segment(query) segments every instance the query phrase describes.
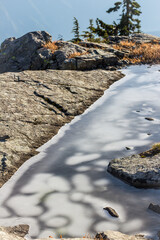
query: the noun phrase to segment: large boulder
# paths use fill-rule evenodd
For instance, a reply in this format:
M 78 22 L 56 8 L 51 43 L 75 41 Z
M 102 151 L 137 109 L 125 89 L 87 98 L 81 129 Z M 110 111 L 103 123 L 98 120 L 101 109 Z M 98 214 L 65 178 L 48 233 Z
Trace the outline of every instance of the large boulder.
M 51 35 L 44 31 L 35 31 L 37 32 L 32 32 L 28 33 L 21 37 L 17 39 L 13 38 L 10 38 L 6 40 L 1 44 L 0 59 L 0 73 L 2 73 L 8 71 L 18 71 L 31 69 L 32 63 L 33 61 L 34 63 L 34 58 L 38 55 L 37 51 L 41 48 L 42 48 L 44 44 L 51 41 L 52 39 Z
M 116 66 L 118 63 L 118 57 L 114 54 L 110 52 L 107 52 L 101 49 L 91 49 L 86 53 L 76 57 L 69 59 L 65 59 L 61 66 L 61 69 L 66 70 L 66 69 L 75 70 L 91 70 L 100 68 L 104 69 L 108 66 Z
M 153 156 L 149 157 L 142 157 L 141 155 L 137 154 L 138 155 L 134 155 L 124 158 L 117 159 L 113 160 L 109 163 L 107 171 L 124 181 L 136 187 L 143 188 L 155 188 L 160 187 L 160 154 L 157 154 Z

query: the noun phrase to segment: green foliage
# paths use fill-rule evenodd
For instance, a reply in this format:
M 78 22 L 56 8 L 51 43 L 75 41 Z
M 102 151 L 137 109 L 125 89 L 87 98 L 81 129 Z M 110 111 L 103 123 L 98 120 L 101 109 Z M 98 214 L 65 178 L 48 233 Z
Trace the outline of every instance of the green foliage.
M 78 20 L 74 17 L 73 22 L 73 26 L 74 24 L 72 31 L 73 34 L 74 32 L 74 39 L 73 37 L 72 42 L 77 43 L 80 41 L 81 41 L 80 36 L 80 34 L 79 29 L 80 29 Z
M 122 14 L 120 14 L 120 20 L 118 24 L 117 23 L 118 34 L 123 35 L 129 35 L 132 33 L 136 32 L 140 32 L 140 28 L 141 28 L 140 24 L 140 20 L 136 17 L 140 16 L 141 12 L 139 9 L 140 9 L 140 5 L 135 1 L 137 0 L 122 0 L 124 1 L 119 2 L 121 1 L 115 3 L 113 8 L 108 9 L 107 13 L 109 13 L 117 11 L 122 8 Z
M 115 12 L 121 10 L 120 18 L 118 23 L 117 24 L 114 20 L 113 24 L 108 24 L 104 22 L 98 18 L 96 20 L 96 27 L 94 27 L 93 23 L 93 19 L 89 19 L 89 26 L 86 31 L 83 31 L 82 37 L 88 41 L 97 42 L 108 42 L 109 40 L 109 36 L 112 35 L 125 35 L 127 36 L 135 32 L 140 32 L 141 25 L 140 24 L 141 21 L 137 18 L 141 15 L 140 6 L 136 1 L 137 0 L 122 0 L 114 3 L 114 6 L 106 11 L 108 13 Z M 74 26 L 72 32 L 74 33 L 74 37 L 72 41 L 77 43 L 82 40 L 80 39 L 79 26 L 78 20 L 74 17 Z
M 106 12 L 108 13 L 115 12 L 119 10 L 122 4 L 122 2 L 117 2 L 115 3 L 113 8 L 109 8 Z
M 83 31 L 83 34 L 81 36 L 88 41 L 93 42 L 95 41 L 95 28 L 93 24 L 93 19 L 90 19 L 89 21 L 89 25 L 88 29 L 87 27 L 88 31 Z

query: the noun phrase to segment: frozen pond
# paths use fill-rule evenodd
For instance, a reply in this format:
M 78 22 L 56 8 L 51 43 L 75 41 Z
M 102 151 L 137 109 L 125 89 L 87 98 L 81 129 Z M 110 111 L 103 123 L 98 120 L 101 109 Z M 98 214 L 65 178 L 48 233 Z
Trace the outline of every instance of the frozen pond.
M 131 234 L 134 233 L 144 233 L 149 234 L 159 230 L 160 222 L 159 216 L 147 209 L 150 202 L 159 203 L 160 199 L 160 190 L 154 190 L 137 189 L 126 184 L 110 175 L 106 170 L 108 164 L 111 159 L 124 156 L 143 151 L 154 142 L 160 141 L 160 103 L 159 99 L 160 93 L 160 64 L 152 67 L 142 66 L 138 66 L 130 67 L 124 71 L 126 77 L 112 85 L 99 100 L 82 115 L 78 117 L 69 124 L 63 127 L 55 137 L 39 149 L 39 154 L 27 161 L 7 183 L 0 189 L 0 225 L 12 225 L 25 223 L 30 225 L 30 237 L 38 237 L 59 236 L 60 234 L 64 237 L 73 236 L 77 236 L 81 237 L 88 233 L 94 236 L 95 231 L 116 230 Z M 114 219 L 107 214 L 103 209 L 106 205 L 115 209 L 119 213 L 120 219 Z M 152 117 L 155 121 L 148 121 L 144 117 Z M 125 147 L 132 147 L 132 150 L 127 151 Z

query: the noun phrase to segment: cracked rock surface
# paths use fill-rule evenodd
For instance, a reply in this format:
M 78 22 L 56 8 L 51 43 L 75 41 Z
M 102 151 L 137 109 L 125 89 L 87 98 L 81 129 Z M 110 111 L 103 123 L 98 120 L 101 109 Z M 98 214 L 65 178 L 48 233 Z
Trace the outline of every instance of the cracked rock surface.
M 5 152 L 7 160 L 6 162 L 7 166 L 0 180 L 0 186 L 2 186 L 19 167 L 26 160 L 36 154 L 36 149 L 54 136 L 63 125 L 71 121 L 75 116 L 83 113 L 85 109 L 86 109 L 103 94 L 104 90 L 108 88 L 113 82 L 120 79 L 123 75 L 122 73 L 114 71 L 96 70 L 83 72 L 79 71 L 44 70 L 42 71 L 25 71 L 17 73 L 11 72 L 0 74 L 0 87 L 1 91 L 0 100 L 1 101 L 0 108 L 0 160 Z

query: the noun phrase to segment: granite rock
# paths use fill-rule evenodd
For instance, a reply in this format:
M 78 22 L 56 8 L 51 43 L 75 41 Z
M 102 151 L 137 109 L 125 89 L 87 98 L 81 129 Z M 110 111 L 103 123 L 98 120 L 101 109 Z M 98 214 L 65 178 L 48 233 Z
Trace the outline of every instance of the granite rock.
M 109 163 L 107 171 L 124 181 L 136 187 L 143 188 L 159 188 L 160 186 L 160 154 L 156 154 L 156 155 L 149 157 L 142 157 L 138 154 L 127 157 L 113 160 Z
M 5 152 L 7 160 L 6 162 L 7 168 L 0 180 L 0 185 L 6 182 L 10 177 L 20 166 L 27 159 L 36 154 L 36 149 L 53 137 L 64 124 L 71 121 L 75 116 L 81 114 L 93 103 L 98 99 L 111 84 L 123 77 L 122 73 L 114 71 L 97 70 L 81 72 L 81 71 L 43 70 L 45 71 L 26 71 L 15 73 L 11 72 L 0 74 L 0 89 L 4 89 L 1 92 L 1 101 L 0 110 L 1 114 L 0 119 L 0 160 Z

